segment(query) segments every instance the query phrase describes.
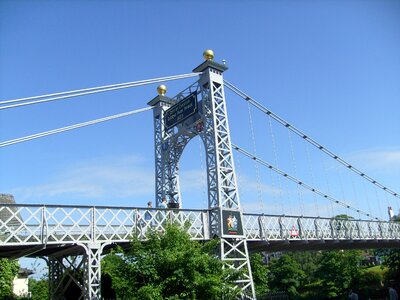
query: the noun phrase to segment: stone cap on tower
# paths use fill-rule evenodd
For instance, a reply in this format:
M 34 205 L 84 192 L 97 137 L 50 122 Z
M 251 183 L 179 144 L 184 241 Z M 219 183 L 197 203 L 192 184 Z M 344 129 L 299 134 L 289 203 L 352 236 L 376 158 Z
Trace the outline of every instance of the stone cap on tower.
M 175 104 L 175 101 L 171 100 L 171 98 L 164 96 L 159 95 L 155 97 L 147 103 L 148 105 L 153 106 L 157 105 L 159 103 L 174 104 Z
M 157 96 L 147 103 L 148 105 L 153 106 L 154 106 L 160 103 L 172 104 L 176 103 L 170 99 L 172 98 L 170 98 L 165 96 L 166 90 L 167 92 L 167 88 L 165 85 L 161 85 L 157 87 L 157 91 L 159 95 Z
M 218 71 L 223 72 L 229 68 L 226 65 L 217 63 L 213 61 L 214 56 L 214 52 L 211 50 L 205 50 L 203 54 L 205 61 L 194 69 L 193 68 L 193 72 L 202 72 L 208 68 L 212 68 L 217 70 Z
M 217 70 L 221 72 L 223 72 L 229 68 L 225 65 L 217 63 L 213 61 L 208 60 L 197 66 L 194 70 L 193 68 L 193 72 L 202 72 L 208 68 L 212 68 Z

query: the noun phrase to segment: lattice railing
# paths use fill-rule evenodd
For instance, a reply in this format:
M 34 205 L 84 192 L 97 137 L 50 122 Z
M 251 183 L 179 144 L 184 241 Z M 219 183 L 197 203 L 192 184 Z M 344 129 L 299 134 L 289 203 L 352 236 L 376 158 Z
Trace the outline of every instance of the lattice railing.
M 347 219 L 323 218 L 265 215 L 255 214 L 244 214 L 244 227 L 248 240 L 320 240 L 372 240 L 377 239 L 396 240 L 400 240 L 400 223 Z
M 198 240 L 209 239 L 207 234 L 208 214 L 205 210 L 173 210 L 138 208 L 114 207 L 65 206 L 50 206 L 3 204 L 0 208 L 0 245 L 43 244 L 77 243 L 94 242 L 129 242 L 134 235 L 141 239 L 146 239 L 146 233 L 150 230 L 163 231 L 167 223 L 176 223 L 186 228 L 192 239 Z
M 210 238 L 208 232 L 209 216 L 207 210 L 159 209 L 116 207 L 108 207 L 36 205 L 1 204 L 0 209 L 0 245 L 59 244 L 99 242 L 99 243 L 128 242 L 134 236 L 146 240 L 146 234 L 151 230 L 163 232 L 167 223 L 176 223 L 186 228 L 193 240 L 206 240 Z M 248 241 L 309 240 L 400 240 L 400 223 L 357 220 L 287 216 L 280 216 L 243 213 L 243 220 L 244 231 Z

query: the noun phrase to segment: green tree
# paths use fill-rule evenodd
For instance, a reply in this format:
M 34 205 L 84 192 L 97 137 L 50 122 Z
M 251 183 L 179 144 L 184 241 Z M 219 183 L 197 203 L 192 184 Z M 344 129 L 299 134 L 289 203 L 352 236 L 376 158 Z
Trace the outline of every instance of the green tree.
M 388 267 L 387 280 L 393 280 L 399 282 L 400 282 L 400 250 L 398 249 L 387 249 L 386 253 L 384 257 L 383 264 L 384 265 Z
M 360 271 L 359 264 L 361 260 L 361 256 L 359 251 L 352 250 L 346 251 L 341 250 L 339 251 L 327 251 L 322 253 L 319 263 L 319 267 L 316 274 L 320 280 L 321 293 L 324 297 L 331 298 L 340 296 L 345 294 L 348 290 L 356 285 L 358 278 L 360 278 Z
M 11 297 L 13 293 L 12 290 L 13 285 L 13 281 L 18 272 L 19 266 L 18 262 L 15 260 L 11 260 L 4 258 L 0 258 L 0 299 L 6 298 L 7 297 Z
M 382 269 L 378 269 L 375 267 L 373 268 L 369 268 L 361 269 L 361 272 L 358 285 L 357 290 L 361 299 L 377 299 L 385 297 L 386 292 L 383 288 L 382 290 L 383 274 Z
M 340 215 L 336 215 L 335 218 L 336 219 L 341 219 L 350 220 L 354 219 L 353 217 L 346 214 L 338 214 Z
M 308 251 L 302 252 L 296 252 L 288 253 L 299 265 L 301 269 L 305 274 L 305 276 L 301 283 L 299 288 L 297 290 L 300 295 L 302 299 L 315 299 L 319 293 L 319 279 L 316 275 L 317 269 L 318 271 L 319 261 L 321 254 L 320 252 Z
M 177 299 L 229 299 L 235 299 L 240 291 L 233 282 L 240 275 L 228 268 L 223 268 L 223 264 L 214 253 L 218 242 L 214 241 L 203 243 L 192 241 L 187 233 L 175 225 L 168 225 L 164 234 L 152 232 L 148 235 L 148 241 L 144 242 L 134 239 L 131 244 L 130 250 L 125 251 L 121 249 L 107 256 L 103 261 L 102 269 L 104 273 L 109 275 L 112 279 L 112 286 L 116 293 L 118 299 L 136 299 L 151 300 L 166 299 L 170 300 Z
M 269 291 L 268 286 L 268 275 L 269 271 L 266 265 L 263 264 L 263 259 L 261 254 L 257 253 L 252 255 L 251 255 L 250 259 L 252 272 L 253 281 L 255 286 L 256 295 L 258 296 L 262 296 L 264 294 Z
M 385 275 L 385 279 L 388 283 L 388 281 L 393 281 L 400 282 L 400 249 L 378 249 L 376 250 L 375 251 L 375 255 L 379 256 L 384 259 L 383 260 L 383 265 L 387 267 L 388 271 Z M 395 215 L 392 219 L 393 222 L 400 222 L 400 213 L 399 215 Z
M 44 279 L 37 280 L 30 278 L 28 282 L 28 288 L 31 293 L 32 293 L 32 300 L 41 300 L 48 299 L 49 295 L 48 286 L 48 280 Z
M 301 283 L 305 276 L 304 272 L 301 268 L 298 262 L 289 255 L 285 254 L 278 259 L 272 259 L 268 266 L 269 272 L 269 284 L 270 288 L 274 291 L 284 291 L 288 293 L 291 298 L 296 298 L 298 295 L 298 288 L 300 287 Z
M 384 257 L 384 259 L 383 264 L 388 267 L 389 271 L 387 274 L 387 280 L 393 280 L 397 282 L 400 282 L 400 250 L 398 249 L 388 249 Z M 400 222 L 400 213 L 399 215 L 395 215 L 392 219 L 393 222 Z
M 394 215 L 391 220 L 394 222 L 400 222 L 400 214 L 396 215 Z
M 300 266 L 301 270 L 306 274 L 304 281 L 305 284 L 311 284 L 317 280 L 318 280 L 315 275 L 316 271 L 317 271 L 320 257 L 321 254 L 319 252 L 309 251 L 305 251 L 301 252 L 296 252 L 288 253 L 293 259 L 297 261 Z

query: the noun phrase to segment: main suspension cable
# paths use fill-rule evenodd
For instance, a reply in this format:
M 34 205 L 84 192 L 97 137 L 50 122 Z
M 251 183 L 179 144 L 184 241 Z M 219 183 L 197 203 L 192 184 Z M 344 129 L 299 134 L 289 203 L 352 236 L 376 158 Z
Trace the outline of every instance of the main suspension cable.
M 153 109 L 153 106 L 135 110 L 110 116 L 81 123 L 60 128 L 44 132 L 23 137 L 11 140 L 0 142 L 0 147 L 4 147 L 19 143 L 28 141 L 34 139 L 40 138 L 46 136 L 55 134 L 71 130 L 99 123 L 127 116 L 139 113 Z
M 361 214 L 366 216 L 370 218 L 373 218 L 377 220 L 381 220 L 379 218 L 370 214 L 366 212 L 351 206 L 344 202 L 338 200 L 329 195 L 326 194 L 319 190 L 314 188 L 309 185 L 290 175 L 277 168 L 265 161 L 257 157 L 245 150 L 237 146 L 238 145 L 231 144 L 233 148 L 242 154 L 254 160 L 281 175 L 311 191 L 337 204 Z
M 5 106 L 0 106 L 0 110 L 8 109 L 23 106 L 53 101 L 70 98 L 104 92 L 128 88 L 145 85 L 162 82 L 194 77 L 199 75 L 201 73 L 189 73 L 187 74 L 177 75 L 157 78 L 130 82 L 110 85 L 77 90 L 43 95 L 39 96 L 29 97 L 10 100 L 1 101 L 0 104 Z M 3 104 L 15 103 L 17 102 L 23 102 L 16 104 L 5 105 Z M 34 101 L 27 101 L 32 100 Z
M 400 194 L 385 186 L 376 180 L 367 175 L 363 172 L 350 164 L 346 161 L 323 146 L 313 139 L 309 137 L 303 132 L 292 125 L 268 109 L 260 103 L 246 94 L 230 83 L 225 80 L 224 81 L 225 86 L 238 95 L 250 103 L 264 113 L 271 117 L 278 122 L 289 129 L 308 142 L 320 150 L 349 169 L 354 172 L 368 181 L 391 195 L 400 199 Z

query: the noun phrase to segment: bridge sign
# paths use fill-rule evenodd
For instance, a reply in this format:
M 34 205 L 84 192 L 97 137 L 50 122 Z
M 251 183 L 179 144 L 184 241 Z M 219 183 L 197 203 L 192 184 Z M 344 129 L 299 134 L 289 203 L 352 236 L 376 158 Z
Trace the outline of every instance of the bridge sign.
M 171 107 L 165 112 L 164 118 L 166 129 L 169 129 L 184 121 L 184 120 L 193 115 L 198 111 L 197 94 L 193 93 L 188 96 Z
M 295 225 L 293 225 L 291 230 L 290 231 L 290 236 L 293 237 L 299 237 L 299 233 L 298 230 L 297 230 Z
M 222 211 L 223 225 L 223 233 L 222 231 L 223 236 L 227 237 L 232 238 L 232 236 L 238 237 L 239 236 L 243 236 L 243 229 L 241 220 L 242 220 L 240 213 L 240 211 L 234 210 L 224 210 Z

